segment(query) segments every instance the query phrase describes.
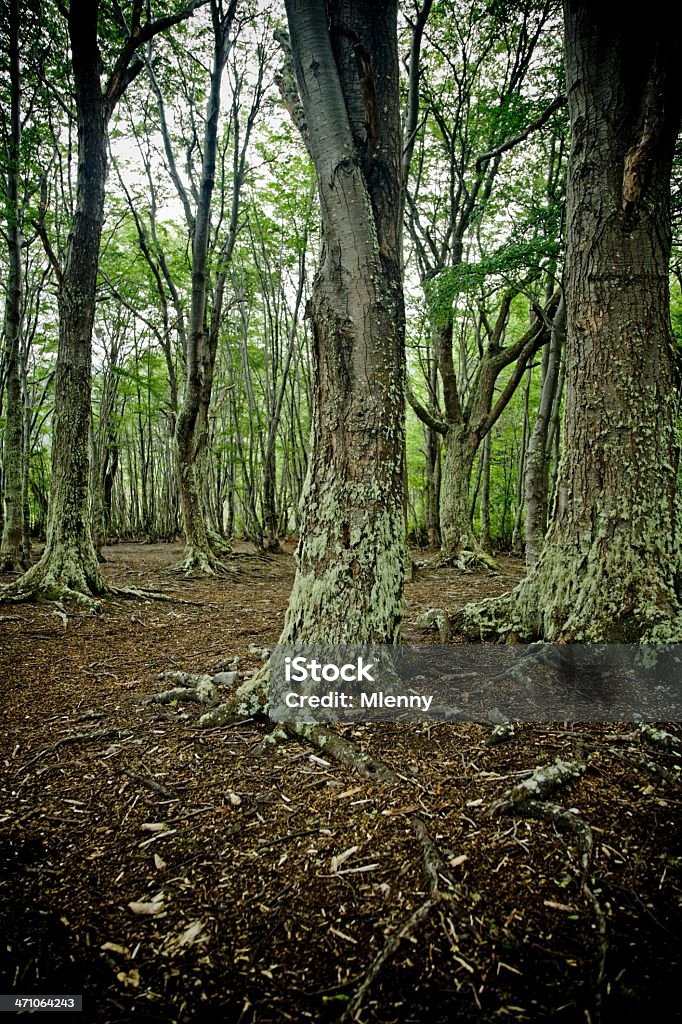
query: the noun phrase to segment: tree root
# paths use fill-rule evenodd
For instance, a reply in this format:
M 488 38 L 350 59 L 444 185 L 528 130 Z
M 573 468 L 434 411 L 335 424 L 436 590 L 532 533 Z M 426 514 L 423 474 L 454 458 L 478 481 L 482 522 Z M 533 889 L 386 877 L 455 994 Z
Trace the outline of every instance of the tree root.
M 550 766 L 536 768 L 530 777 L 520 782 L 506 792 L 496 801 L 491 806 L 489 812 L 490 816 L 511 811 L 516 807 L 523 804 L 528 800 L 543 801 L 558 788 L 569 783 L 583 774 L 586 768 L 585 762 L 579 761 L 565 761 L 559 758 Z
M 180 562 L 168 568 L 168 572 L 183 574 L 188 578 L 196 574 L 212 576 L 219 576 L 238 573 L 241 571 L 238 567 L 226 564 L 217 557 L 212 551 L 190 546 L 185 551 L 183 558 Z
M 484 742 L 484 746 L 489 748 L 509 742 L 516 738 L 516 731 L 514 725 L 510 723 L 507 723 L 494 726 L 490 734 Z
M 8 584 L 0 587 L 0 603 L 9 603 L 13 604 L 26 603 L 51 602 L 58 603 L 66 601 L 70 601 L 94 613 L 99 613 L 103 607 L 100 599 L 63 585 L 52 582 L 38 583 L 34 586 L 18 586 L 14 584 Z M 105 590 L 101 596 L 105 596 Z
M 444 608 L 429 608 L 417 618 L 416 624 L 417 628 L 426 630 L 434 628 L 438 629 L 440 643 L 448 643 L 452 638 L 452 631 L 450 614 Z
M 594 979 L 594 1020 L 599 1021 L 607 950 L 606 920 L 600 904 L 590 886 L 589 873 L 592 862 L 593 848 L 593 829 L 575 812 L 545 799 L 558 788 L 569 783 L 583 774 L 587 766 L 581 761 L 564 761 L 559 758 L 550 766 L 537 768 L 530 777 L 508 790 L 491 806 L 489 813 L 495 815 L 504 813 L 546 821 L 575 836 L 580 856 L 580 889 L 592 909 L 597 937 L 597 952 Z
M 117 597 L 124 599 L 131 599 L 150 600 L 202 607 L 202 603 L 178 598 L 172 595 L 166 594 L 162 592 L 131 587 L 106 586 L 105 596 Z
M 672 772 L 656 762 L 645 757 L 641 757 L 612 747 L 608 751 L 616 758 L 648 774 L 661 778 L 676 786 L 682 786 L 682 780 L 678 777 L 679 773 Z
M 384 967 L 397 953 L 402 943 L 413 936 L 416 930 L 431 914 L 438 904 L 438 899 L 433 897 L 427 897 L 405 921 L 401 927 L 389 937 L 367 971 L 361 983 L 356 989 L 339 1020 L 339 1024 L 351 1024 L 357 1020 L 357 1016 L 372 985 L 379 975 Z
M 646 742 L 670 752 L 682 753 L 682 740 L 677 736 L 662 729 L 658 729 L 645 723 L 641 723 L 638 730 L 639 736 Z
M 173 670 L 160 673 L 159 678 L 175 682 L 180 685 L 152 696 L 148 702 L 152 704 L 169 704 L 175 702 L 189 702 L 203 704 L 211 704 L 216 700 L 217 692 L 212 676 L 205 674 L 194 674 Z
M 482 568 L 495 572 L 499 572 L 499 567 L 493 557 L 477 546 L 473 549 L 463 549 L 456 554 L 448 556 L 440 554 L 430 561 L 429 565 L 435 568 L 452 568 L 464 573 L 472 573 Z
M 60 605 L 66 601 L 72 602 L 82 608 L 94 613 L 101 613 L 104 599 L 109 598 L 166 602 L 201 607 L 201 603 L 183 599 L 157 591 L 142 589 L 134 587 L 122 587 L 111 585 L 104 587 L 96 597 L 79 591 L 69 587 L 51 582 L 46 582 L 27 587 L 18 587 L 14 584 L 8 584 L 0 587 L 0 603 L 16 604 L 23 603 L 53 603 Z

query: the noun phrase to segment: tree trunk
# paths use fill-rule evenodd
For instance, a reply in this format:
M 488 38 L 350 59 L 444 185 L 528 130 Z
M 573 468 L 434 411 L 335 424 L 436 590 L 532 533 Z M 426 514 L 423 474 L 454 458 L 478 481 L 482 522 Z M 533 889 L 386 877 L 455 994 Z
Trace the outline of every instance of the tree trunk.
M 397 639 L 402 611 L 405 556 L 405 529 L 403 503 L 404 319 L 400 242 L 401 149 L 398 83 L 397 6 L 395 0 L 328 5 L 322 0 L 286 0 L 299 91 L 306 118 L 322 208 L 323 252 L 309 308 L 313 326 L 314 396 L 312 448 L 305 487 L 296 577 L 280 642 L 391 642 Z
M 524 540 L 521 529 L 524 513 L 524 502 L 525 494 L 524 485 L 528 438 L 530 396 L 532 380 L 532 361 L 530 359 L 526 374 L 527 378 L 524 396 L 524 415 L 522 425 L 522 432 L 517 463 L 517 467 L 515 491 L 515 511 L 514 526 L 512 536 L 512 553 L 518 555 L 523 554 Z M 543 363 L 545 358 L 545 350 L 543 350 Z
M 3 474 L 5 513 L 0 550 L 0 571 L 12 571 L 24 567 L 22 547 L 23 517 L 22 484 L 23 440 L 23 421 L 22 396 L 19 367 L 23 296 L 19 196 L 21 133 L 19 48 L 19 11 L 18 0 L 10 0 L 8 24 L 10 79 L 10 123 L 7 144 L 6 207 L 7 219 L 8 265 L 5 308 L 5 337 L 6 401 Z
M 425 511 L 427 539 L 429 548 L 439 548 L 441 543 L 439 510 L 441 467 L 440 461 L 441 435 L 430 427 L 425 427 L 426 439 L 426 482 Z
M 441 526 L 441 554 L 444 561 L 456 560 L 465 552 L 481 552 L 482 550 L 473 532 L 469 512 L 469 490 L 473 465 L 478 445 L 474 446 L 470 433 L 465 425 L 449 425 L 445 438 L 445 455 L 441 480 L 440 522 Z
M 490 477 L 492 433 L 488 432 L 483 442 L 482 461 L 482 472 L 480 514 L 481 526 L 480 545 L 484 552 L 491 555 L 492 551 L 490 510 Z
M 426 442 L 426 523 L 428 545 L 432 548 L 439 548 L 441 542 L 439 509 L 441 477 L 441 454 L 442 438 L 440 433 L 429 426 L 425 426 Z M 438 387 L 438 367 L 437 360 L 434 355 L 429 364 L 429 393 L 432 404 L 436 406 Z
M 39 562 L 18 582 L 22 590 L 35 589 L 47 595 L 96 595 L 103 592 L 104 586 L 91 534 L 89 502 L 89 440 L 91 377 L 91 344 L 100 238 L 102 230 L 107 159 L 107 111 L 100 85 L 97 39 L 97 4 L 71 2 L 69 21 L 78 123 L 78 168 L 75 211 L 59 293 L 60 330 L 55 381 L 55 398 L 52 435 L 51 487 L 45 552 Z
M 679 517 L 676 492 L 678 458 L 676 428 L 678 385 L 669 314 L 668 267 L 670 251 L 670 174 L 681 104 L 679 33 L 663 31 L 654 11 L 638 20 L 611 17 L 612 12 L 579 0 L 565 0 L 567 90 L 573 134 L 567 199 L 567 255 L 565 283 L 567 322 L 564 444 L 552 522 L 536 569 L 510 596 L 464 611 L 464 619 L 486 633 L 512 630 L 550 640 L 629 642 L 647 639 L 682 639 L 679 597 L 680 580 Z
M 192 292 L 186 355 L 186 373 L 185 390 L 176 425 L 175 446 L 179 495 L 185 538 L 185 552 L 180 568 L 188 572 L 196 569 L 211 574 L 222 566 L 211 550 L 201 483 L 199 457 L 206 440 L 205 434 L 213 371 L 213 363 L 207 318 L 208 268 L 212 200 L 215 184 L 218 124 L 221 104 L 221 82 L 229 51 L 228 34 L 234 12 L 233 5 L 225 18 L 221 17 L 216 6 L 212 3 L 214 38 L 214 53 L 206 115 L 201 176 L 192 247 Z
M 547 525 L 549 490 L 549 454 L 547 447 L 551 415 L 557 388 L 566 321 L 565 304 L 562 296 L 553 324 L 538 413 L 528 445 L 525 478 L 525 498 L 526 502 L 525 527 L 526 567 L 530 571 L 537 561 L 541 552 Z

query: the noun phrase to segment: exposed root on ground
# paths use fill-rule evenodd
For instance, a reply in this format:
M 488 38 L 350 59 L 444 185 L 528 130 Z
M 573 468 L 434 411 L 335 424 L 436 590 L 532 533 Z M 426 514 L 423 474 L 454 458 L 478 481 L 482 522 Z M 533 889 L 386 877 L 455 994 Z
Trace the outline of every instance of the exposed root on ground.
M 181 599 L 175 596 L 166 594 L 162 592 L 131 587 L 122 587 L 109 585 L 104 592 L 106 596 L 116 597 L 124 599 L 131 599 L 150 600 L 164 602 L 169 602 L 200 607 L 201 603 Z
M 206 705 L 214 702 L 217 696 L 217 692 L 213 677 L 207 674 L 193 674 L 172 670 L 160 674 L 159 678 L 174 682 L 179 685 L 165 691 L 155 694 L 149 698 L 149 703 L 156 704 L 169 704 L 175 702 L 184 703 L 188 702 Z
M 590 884 L 589 874 L 593 855 L 593 833 L 590 827 L 574 809 L 568 809 L 545 799 L 558 789 L 580 777 L 587 768 L 583 761 L 566 761 L 558 758 L 551 766 L 538 767 L 531 776 L 509 789 L 491 805 L 489 813 L 493 815 L 506 814 L 546 821 L 574 836 L 580 857 L 580 889 L 590 907 L 594 918 L 597 944 L 594 981 L 594 1020 L 599 1021 L 607 950 L 606 921 L 602 908 Z
M 16 604 L 25 603 L 54 603 L 61 607 L 64 602 L 71 602 L 93 613 L 101 613 L 104 598 L 112 598 L 166 602 L 201 607 L 199 602 L 189 601 L 157 591 L 111 585 L 104 586 L 96 596 L 53 582 L 45 582 L 27 586 L 18 582 L 0 586 L 0 603 Z
M 9 603 L 13 604 L 37 602 L 49 602 L 60 603 L 66 601 L 72 602 L 94 613 L 100 613 L 103 604 L 99 598 L 54 582 L 45 582 L 27 586 L 18 580 L 17 583 L 0 586 L 0 603 Z
M 499 566 L 492 556 L 477 546 L 475 549 L 463 549 L 454 555 L 446 556 L 440 553 L 426 561 L 417 563 L 418 567 L 426 567 L 438 569 L 443 568 L 452 568 L 464 573 L 473 573 L 483 569 L 495 572 L 499 572 Z
M 656 762 L 646 757 L 624 751 L 614 747 L 610 747 L 609 752 L 616 758 L 632 766 L 653 776 L 661 778 L 677 787 L 682 786 L 682 780 L 679 776 L 679 772 L 672 772 Z
M 423 873 L 428 886 L 428 896 L 386 940 L 382 948 L 370 965 L 348 1003 L 338 1024 L 349 1024 L 357 1019 L 372 986 L 384 968 L 397 953 L 403 942 L 413 937 L 416 930 L 437 911 L 443 932 L 454 960 L 470 973 L 476 969 L 459 955 L 458 935 L 470 933 L 471 927 L 464 891 L 454 880 L 448 863 L 430 833 L 426 823 L 418 810 L 405 815 L 421 847 Z M 320 723 L 279 722 L 269 738 L 270 743 L 285 740 L 289 737 L 310 743 L 327 756 L 345 765 L 364 778 L 377 782 L 404 787 L 404 782 L 389 765 L 359 749 L 357 745 L 340 734 L 335 727 Z M 200 726 L 207 728 L 222 726 L 239 717 L 263 717 L 267 714 L 269 668 L 265 665 L 236 690 L 230 702 L 208 712 L 201 717 Z M 454 926 L 451 915 L 457 902 L 463 905 L 457 908 L 458 928 Z
M 646 723 L 641 723 L 638 730 L 639 735 L 644 741 L 667 751 L 676 752 L 682 752 L 682 740 L 677 736 L 665 730 L 656 728 Z
M 229 565 L 222 561 L 210 550 L 191 546 L 186 548 L 182 560 L 178 563 L 168 568 L 168 572 L 183 574 L 188 577 L 198 574 L 210 576 L 219 576 L 241 572 L 236 566 Z

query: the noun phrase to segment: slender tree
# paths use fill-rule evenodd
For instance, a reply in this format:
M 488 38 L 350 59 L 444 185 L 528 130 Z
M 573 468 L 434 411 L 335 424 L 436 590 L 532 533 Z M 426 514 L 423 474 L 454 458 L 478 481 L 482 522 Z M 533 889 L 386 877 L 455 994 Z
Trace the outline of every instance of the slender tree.
M 542 549 L 548 518 L 549 474 L 551 451 L 549 446 L 552 410 L 557 393 L 565 327 L 565 303 L 562 296 L 554 318 L 550 341 L 543 355 L 543 375 L 539 408 L 526 451 L 526 467 L 523 481 L 525 496 L 525 552 L 527 569 L 531 569 L 537 561 Z

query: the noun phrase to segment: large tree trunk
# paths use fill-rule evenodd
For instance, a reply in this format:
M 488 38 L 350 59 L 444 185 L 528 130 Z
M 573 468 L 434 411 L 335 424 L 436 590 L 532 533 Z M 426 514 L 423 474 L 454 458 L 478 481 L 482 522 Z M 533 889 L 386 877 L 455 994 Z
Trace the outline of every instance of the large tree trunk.
M 564 452 L 559 473 L 554 515 L 540 560 L 524 584 L 501 601 L 465 610 L 464 618 L 485 632 L 514 631 L 551 640 L 633 642 L 643 638 L 682 638 L 679 597 L 680 576 L 679 517 L 676 496 L 678 383 L 669 317 L 670 193 L 671 160 L 680 117 L 680 41 L 671 24 L 665 32 L 654 13 L 636 20 L 613 17 L 610 10 L 578 0 L 565 0 L 567 89 L 573 134 L 567 200 L 567 261 L 565 279 L 567 326 Z
M 324 0 L 286 0 L 295 66 L 317 175 L 322 213 L 323 251 L 309 310 L 312 319 L 315 390 L 312 449 L 304 495 L 297 571 L 281 642 L 391 642 L 397 638 L 402 611 L 405 556 L 405 530 L 403 500 L 404 320 L 400 243 L 401 145 L 398 86 L 397 7 L 395 0 L 379 0 L 325 5 Z
M 103 592 L 104 586 L 91 534 L 89 502 L 89 440 L 91 377 L 91 343 L 107 164 L 107 111 L 100 85 L 97 39 L 97 4 L 70 3 L 69 21 L 78 123 L 78 169 L 75 212 L 59 294 L 60 330 L 56 371 L 52 439 L 51 486 L 46 545 L 42 558 L 20 581 L 21 589 L 34 589 L 48 596 L 63 594 L 97 595 Z
M 19 0 L 10 0 L 8 23 L 10 79 L 10 122 L 7 143 L 7 187 L 5 201 L 7 217 L 8 266 L 5 306 L 5 333 L 6 401 L 3 476 L 5 513 L 0 550 L 0 569 L 13 571 L 23 567 L 22 543 L 23 521 L 22 479 L 23 443 L 23 416 L 19 361 L 23 298 L 22 293 L 21 231 L 19 209 L 20 152 L 21 146 L 19 43 Z

